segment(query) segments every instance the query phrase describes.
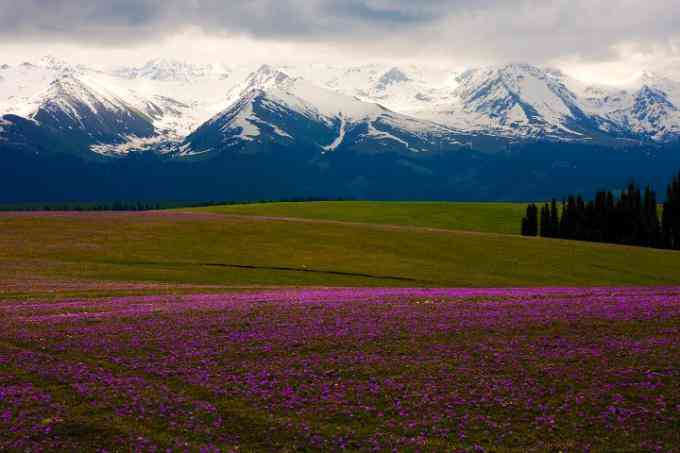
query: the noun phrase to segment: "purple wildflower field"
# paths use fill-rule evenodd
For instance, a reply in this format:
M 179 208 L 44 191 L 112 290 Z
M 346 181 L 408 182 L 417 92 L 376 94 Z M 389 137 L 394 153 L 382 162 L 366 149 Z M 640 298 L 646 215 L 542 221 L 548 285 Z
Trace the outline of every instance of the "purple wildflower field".
M 394 289 L 312 289 L 262 290 L 226 294 L 116 297 L 103 299 L 3 301 L 0 308 L 0 450 L 19 451 L 321 451 L 680 451 L 680 288 L 510 289 Z

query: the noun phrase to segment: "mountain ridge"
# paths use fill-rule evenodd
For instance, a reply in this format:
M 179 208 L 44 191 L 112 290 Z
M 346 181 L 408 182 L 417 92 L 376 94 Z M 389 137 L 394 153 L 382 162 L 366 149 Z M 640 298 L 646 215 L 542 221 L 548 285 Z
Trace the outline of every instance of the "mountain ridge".
M 294 79 L 303 79 L 322 88 L 383 106 L 397 113 L 438 123 L 460 132 L 491 135 L 514 139 L 592 140 L 599 135 L 610 135 L 612 139 L 660 141 L 676 140 L 680 132 L 680 119 L 677 114 L 677 106 L 680 101 L 680 84 L 667 77 L 646 72 L 640 75 L 640 87 L 622 89 L 582 84 L 557 70 L 520 63 L 469 69 L 462 72 L 441 70 L 428 74 L 427 70 L 415 67 L 383 66 L 376 65 L 325 69 L 316 65 L 318 76 L 299 67 L 280 68 L 265 65 L 256 70 L 228 68 L 224 65 L 193 65 L 177 61 L 156 59 L 141 66 L 105 71 L 70 65 L 53 57 L 45 57 L 39 63 L 0 68 L 0 114 L 10 113 L 25 116 L 23 108 L 35 92 L 21 98 L 22 90 L 30 90 L 29 85 L 43 85 L 66 73 L 74 76 L 101 80 L 103 85 L 111 86 L 124 101 L 151 116 L 158 125 L 165 119 L 173 118 L 157 128 L 166 130 L 179 142 L 210 118 L 238 100 L 234 94 L 252 74 L 278 72 Z M 18 96 L 11 93 L 21 79 L 35 77 L 26 73 L 43 71 L 42 80 L 23 83 Z M 9 73 L 22 69 L 23 77 L 7 77 L 2 73 Z M 160 98 L 171 106 L 158 106 Z M 174 110 L 168 116 L 163 110 Z
M 442 142 L 436 136 L 455 135 L 455 131 L 427 122 L 393 112 L 378 104 L 367 103 L 358 99 L 336 93 L 314 85 L 301 78 L 294 78 L 268 66 L 263 66 L 247 79 L 240 92 L 237 102 L 211 119 L 189 136 L 183 146 L 183 155 L 200 154 L 222 147 L 230 148 L 245 142 L 253 142 L 262 146 L 262 140 L 290 142 L 323 153 L 335 151 L 342 147 L 361 147 L 366 149 L 371 142 L 377 151 L 388 141 L 394 150 L 418 152 L 429 143 Z M 447 141 L 451 146 L 460 144 L 451 138 Z M 202 147 L 203 151 L 194 151 Z
M 635 85 L 615 88 L 580 83 L 560 71 L 523 64 L 503 65 L 466 71 L 389 65 L 280 67 L 269 65 L 246 67 L 192 67 L 156 61 L 134 77 L 122 77 L 107 70 L 73 66 L 55 59 L 46 59 L 38 63 L 0 66 L 0 200 L 5 202 L 90 199 L 243 200 L 316 197 L 321 198 L 504 200 L 538 200 L 576 192 L 587 194 L 604 187 L 617 187 L 632 178 L 652 184 L 664 183 L 670 172 L 680 166 L 679 85 L 670 78 L 646 73 Z
M 543 140 L 589 142 L 629 145 L 636 142 L 665 143 L 680 139 L 680 83 L 658 74 L 642 73 L 638 86 L 624 89 L 584 84 L 557 70 L 518 63 L 470 69 L 461 72 L 441 70 L 430 73 L 422 68 L 374 65 L 351 67 L 312 66 L 308 72 L 303 67 L 263 65 L 257 68 L 229 68 L 224 65 L 194 65 L 178 61 L 157 59 L 138 67 L 120 68 L 109 71 L 69 65 L 66 61 L 47 56 L 35 64 L 27 63 L 14 67 L 4 65 L 0 71 L 0 115 L 13 114 L 30 119 L 44 100 L 39 98 L 60 83 L 85 86 L 80 95 L 67 92 L 52 97 L 52 106 L 61 104 L 63 116 L 74 116 L 73 102 L 88 111 L 91 139 L 90 151 L 115 157 L 138 151 L 149 151 L 180 156 L 196 155 L 197 150 L 188 150 L 197 132 L 205 129 L 217 115 L 239 105 L 257 89 L 264 93 L 279 90 L 278 98 L 286 97 L 289 89 L 311 92 L 323 93 L 298 103 L 296 107 L 306 112 L 323 110 L 323 119 L 305 114 L 308 120 L 332 124 L 334 138 L 318 145 L 328 151 L 341 147 L 340 136 L 351 136 L 351 112 L 341 111 L 359 105 L 364 109 L 383 109 L 404 122 L 436 125 L 439 136 L 447 130 L 450 142 L 465 142 L 460 137 L 492 137 L 509 141 Z M 256 122 L 241 118 L 240 127 L 231 128 L 232 140 L 251 141 Z M 270 139 L 290 138 L 297 142 L 310 142 L 312 137 L 292 136 L 278 125 L 264 131 Z M 97 118 L 98 109 L 91 109 L 95 97 L 104 112 L 111 110 L 123 112 L 123 117 Z M 405 144 L 402 139 L 383 130 L 384 146 L 398 148 Z M 367 122 L 365 135 L 373 131 L 373 123 Z M 316 128 L 298 128 L 298 134 Z M 42 118 L 46 119 L 48 109 L 43 109 Z

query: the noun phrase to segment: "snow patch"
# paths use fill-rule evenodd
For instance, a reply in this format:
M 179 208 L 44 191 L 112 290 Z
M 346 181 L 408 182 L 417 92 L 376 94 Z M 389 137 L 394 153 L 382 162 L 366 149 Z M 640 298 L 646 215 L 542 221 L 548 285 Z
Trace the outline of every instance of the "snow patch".
M 411 149 L 410 148 L 409 144 L 405 141 L 393 135 L 383 131 L 376 129 L 372 120 L 367 123 L 368 128 L 368 132 L 367 132 L 366 136 L 377 139 L 386 139 L 395 141 L 404 145 L 407 149 Z
M 258 120 L 254 115 L 252 104 L 248 102 L 240 114 L 233 120 L 222 127 L 221 131 L 224 133 L 228 133 L 234 129 L 241 129 L 238 138 L 247 141 L 251 141 L 261 135 L 260 129 L 255 125 L 255 121 L 252 119 Z
M 7 139 L 3 137 L 2 136 L 5 131 L 5 128 L 13 125 L 13 123 L 6 119 L 2 117 L 0 117 L 0 141 L 6 141 Z
M 277 126 L 273 124 L 269 123 L 263 123 L 269 125 L 273 129 L 276 134 L 282 137 L 288 138 L 292 140 L 293 140 L 293 137 Z
M 186 144 L 179 146 L 177 154 L 182 157 L 188 157 L 200 155 L 208 153 L 213 150 L 211 148 L 199 150 L 193 150 L 190 143 L 186 143 Z
M 346 130 L 347 124 L 343 115 L 341 114 L 339 117 L 341 122 L 340 127 L 339 134 L 337 138 L 329 145 L 322 147 L 324 150 L 324 152 L 335 151 L 343 142 L 346 134 Z
M 97 144 L 90 146 L 90 150 L 98 154 L 109 156 L 115 155 L 122 156 L 130 154 L 132 152 L 138 152 L 147 151 L 166 141 L 166 138 L 160 135 L 146 138 L 130 135 L 125 137 L 126 142 L 118 144 Z

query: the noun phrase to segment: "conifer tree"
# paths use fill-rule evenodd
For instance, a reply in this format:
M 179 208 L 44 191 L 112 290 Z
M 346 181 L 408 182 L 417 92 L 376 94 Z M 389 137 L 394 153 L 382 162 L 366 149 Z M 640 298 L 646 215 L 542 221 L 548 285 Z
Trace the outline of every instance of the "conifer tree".
M 567 224 L 568 220 L 567 211 L 567 203 L 565 199 L 563 199 L 562 202 L 561 212 L 562 214 L 560 219 L 559 232 L 559 237 L 561 238 L 565 238 L 565 233 L 567 230 Z
M 662 247 L 672 249 L 673 247 L 671 236 L 671 221 L 670 217 L 671 209 L 669 199 L 663 203 L 661 234 Z
M 531 204 L 528 209 L 528 236 L 537 236 L 539 229 L 538 222 L 539 224 L 538 215 L 538 209 L 535 204 Z
M 643 209 L 644 232 L 643 245 L 654 247 L 659 247 L 661 244 L 659 239 L 660 235 L 660 226 L 656 196 L 655 192 L 648 185 L 645 190 Z
M 550 209 L 548 204 L 541 207 L 540 214 L 541 221 L 540 224 L 540 236 L 545 238 L 550 237 Z
M 562 201 L 560 209 L 556 200 L 544 204 L 539 208 L 532 204 L 527 207 L 527 213 L 522 222 L 522 233 L 528 235 L 538 234 L 542 237 L 572 239 L 635 245 L 649 247 L 662 247 L 680 250 L 680 172 L 668 186 L 666 199 L 663 205 L 662 215 L 660 220 L 656 194 L 650 186 L 645 187 L 644 191 L 634 182 L 629 183 L 619 196 L 615 196 L 611 191 L 599 191 L 592 200 L 586 201 L 580 195 L 570 196 Z
M 538 209 L 535 204 L 530 204 L 527 208 L 525 217 L 522 220 L 522 235 L 527 236 L 537 236 L 539 228 L 538 225 Z
M 560 223 L 559 212 L 557 207 L 557 203 L 554 198 L 551 203 L 550 210 L 550 233 L 552 234 L 549 236 L 555 238 L 560 237 L 559 231 L 560 229 Z

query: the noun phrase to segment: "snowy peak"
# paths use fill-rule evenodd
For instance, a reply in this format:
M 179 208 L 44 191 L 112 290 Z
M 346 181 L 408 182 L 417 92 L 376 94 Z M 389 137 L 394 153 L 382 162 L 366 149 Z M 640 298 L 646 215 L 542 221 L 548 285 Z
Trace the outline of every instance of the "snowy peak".
M 581 91 L 581 102 L 585 109 L 600 124 L 600 130 L 619 137 L 660 142 L 676 140 L 680 131 L 680 115 L 678 111 L 676 102 L 680 101 L 679 96 L 680 92 L 673 81 L 646 72 L 631 86 L 639 88 L 626 89 L 597 86 L 590 86 Z
M 251 74 L 246 81 L 244 85 L 243 91 L 261 90 L 265 91 L 270 88 L 275 87 L 282 87 L 293 82 L 293 78 L 281 70 L 268 65 L 262 65 L 259 69 Z
M 75 122 L 80 120 L 80 112 L 85 112 L 89 114 L 96 114 L 100 111 L 110 110 L 115 111 L 123 110 L 126 108 L 122 102 L 114 97 L 107 97 L 98 93 L 79 79 L 72 75 L 69 74 L 60 76 L 51 82 L 46 92 L 39 96 L 40 104 L 38 111 L 32 116 L 37 117 L 41 111 L 55 111 L 59 110 L 63 113 L 71 117 Z
M 636 122 L 641 132 L 647 133 L 657 137 L 664 137 L 680 130 L 678 110 L 674 104 L 668 99 L 665 93 L 657 89 L 644 86 L 638 93 L 635 99 L 631 114 L 632 120 Z
M 680 106 L 680 82 L 657 74 L 647 73 L 641 78 L 644 86 L 656 89 L 662 92 L 671 102 L 677 106 Z
M 677 110 L 673 104 L 668 98 L 666 93 L 659 89 L 644 85 L 637 94 L 635 100 L 636 110 L 654 107 L 662 108 L 670 110 Z
M 29 116 L 39 124 L 80 143 L 90 145 L 123 143 L 133 138 L 155 136 L 155 129 L 150 118 L 102 88 L 89 84 L 70 74 L 65 74 L 52 81 L 46 91 L 37 95 L 34 101 L 37 106 L 36 111 Z
M 674 84 L 674 81 L 668 78 L 661 74 L 651 71 L 643 71 L 632 84 L 641 87 L 646 86 L 655 87 L 659 87 L 666 86 L 670 84 Z
M 203 66 L 195 65 L 173 60 L 163 59 L 155 59 L 149 61 L 141 67 L 124 68 L 118 69 L 115 73 L 122 77 L 130 79 L 143 79 L 162 82 L 188 82 L 208 75 L 214 72 L 213 66 L 209 65 Z
M 250 75 L 244 84 L 237 88 L 238 96 L 234 103 L 242 102 L 247 99 L 262 98 L 273 104 L 283 105 L 288 109 L 315 120 L 322 118 L 333 121 L 342 115 L 351 119 L 359 119 L 382 112 L 384 108 L 376 104 L 363 102 L 353 97 L 344 95 L 322 87 L 300 77 L 292 77 L 282 70 L 270 66 L 264 65 Z
M 189 136 L 181 154 L 186 156 L 200 154 L 220 149 L 231 149 L 252 142 L 261 144 L 297 141 L 307 147 L 319 148 L 331 142 L 327 137 L 339 134 L 344 124 L 341 111 L 345 108 L 351 114 L 357 114 L 356 104 L 360 102 L 313 85 L 301 79 L 292 77 L 280 70 L 268 65 L 264 65 L 250 75 L 243 84 L 235 89 L 239 94 L 235 101 L 226 109 L 218 114 Z
M 453 72 L 450 68 L 426 66 L 389 66 L 374 64 L 347 67 L 331 65 L 315 65 L 286 66 L 285 71 L 292 76 L 300 77 L 326 89 L 367 102 L 378 103 L 394 111 L 412 114 L 417 111 L 429 108 L 440 102 L 450 93 L 451 85 L 448 81 Z
M 284 90 L 296 81 L 286 73 L 281 70 L 269 65 L 262 65 L 257 70 L 252 72 L 246 77 L 244 81 L 233 87 L 227 94 L 226 99 L 228 99 L 227 105 L 230 105 L 241 102 L 246 98 L 253 98 L 262 92 L 269 91 L 275 88 Z
M 455 93 L 462 101 L 466 110 L 481 113 L 504 120 L 527 123 L 544 122 L 555 125 L 564 117 L 572 116 L 572 109 L 575 103 L 575 97 L 560 81 L 555 75 L 530 65 L 520 64 L 513 64 L 504 66 L 468 71 L 458 78 L 460 85 Z
M 243 153 L 260 152 L 274 146 L 288 146 L 318 155 L 343 149 L 350 148 L 364 152 L 397 151 L 402 152 L 425 152 L 433 145 L 439 149 L 461 145 L 454 137 L 455 133 L 445 127 L 392 112 L 377 104 L 365 102 L 318 86 L 300 78 L 292 78 L 281 71 L 267 66 L 261 68 L 250 76 L 241 97 L 228 108 L 213 118 L 188 137 L 180 152 L 184 157 L 224 151 Z
M 50 70 L 57 71 L 70 70 L 73 68 L 65 61 L 50 55 L 46 55 L 40 59 L 37 66 L 45 68 Z
M 410 79 L 403 71 L 396 67 L 391 68 L 391 69 L 381 76 L 376 85 L 376 89 L 381 90 L 385 90 L 387 87 L 401 83 L 410 81 Z
M 270 65 L 250 66 L 197 65 L 166 59 L 154 59 L 140 66 L 107 71 L 72 65 L 50 55 L 33 64 L 0 65 L 0 114 L 38 120 L 65 133 L 82 134 L 82 141 L 103 144 L 125 141 L 136 147 L 140 136 L 163 142 L 166 150 L 179 145 L 203 125 L 219 122 L 222 126 L 211 131 L 239 142 L 301 141 L 329 152 L 361 142 L 363 136 L 368 144 L 391 143 L 395 147 L 416 149 L 413 144 L 436 128 L 438 136 L 465 134 L 505 139 L 579 141 L 618 140 L 667 141 L 680 139 L 680 83 L 660 74 L 644 73 L 626 86 L 614 87 L 581 83 L 558 70 L 520 63 L 463 70 L 452 67 L 371 64 L 358 66 L 306 64 L 279 67 Z
M 563 74 L 554 70 L 546 70 L 527 64 L 511 64 L 468 70 L 461 74 L 456 80 L 457 86 L 448 101 L 423 114 L 452 127 L 470 131 L 488 131 L 496 134 L 529 137 L 554 137 L 577 138 L 585 131 L 593 126 L 583 111 L 575 94 L 566 86 Z
M 666 92 L 644 85 L 634 96 L 632 104 L 629 108 L 612 113 L 611 118 L 634 133 L 653 140 L 664 141 L 680 133 L 680 114 L 677 108 L 668 98 Z

